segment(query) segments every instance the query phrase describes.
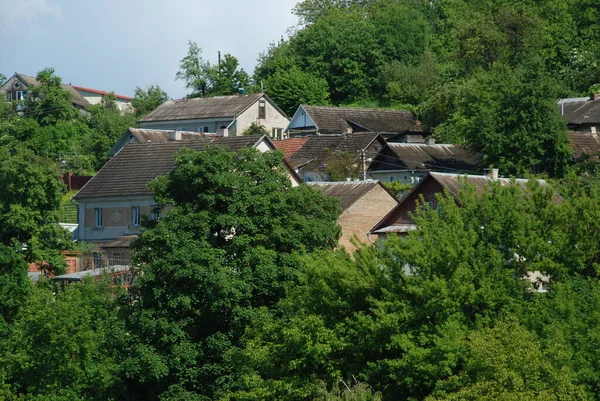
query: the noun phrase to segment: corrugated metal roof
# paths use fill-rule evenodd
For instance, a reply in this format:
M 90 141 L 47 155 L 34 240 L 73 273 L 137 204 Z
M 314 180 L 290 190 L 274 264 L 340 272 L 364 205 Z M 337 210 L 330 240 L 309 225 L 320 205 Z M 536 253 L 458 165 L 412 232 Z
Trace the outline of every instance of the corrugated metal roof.
M 115 265 L 109 267 L 83 271 L 67 274 L 56 276 L 51 279 L 54 281 L 80 281 L 87 277 L 95 277 L 100 276 L 104 274 L 108 274 L 126 271 L 132 270 L 129 265 Z
M 406 233 L 410 231 L 413 231 L 417 229 L 417 226 L 413 224 L 400 224 L 396 225 L 393 225 L 382 228 L 372 232 L 376 234 L 387 233 Z
M 389 145 L 410 170 L 448 170 L 470 172 L 474 172 L 479 170 L 479 164 L 481 159 L 481 155 L 473 152 L 461 145 L 451 144 L 436 144 L 432 145 L 409 143 L 389 143 Z
M 128 132 L 136 138 L 138 142 L 165 142 L 169 140 L 169 134 L 176 132 L 173 130 L 163 130 L 151 129 L 133 128 L 129 128 Z M 192 140 L 204 138 L 215 138 L 215 134 L 208 134 L 197 132 L 185 131 L 181 131 L 182 140 Z
M 349 129 L 353 132 L 360 132 L 399 133 L 409 131 L 422 131 L 420 125 L 410 111 L 385 109 L 365 108 L 349 108 L 302 105 L 318 128 L 321 133 L 347 133 Z
M 559 111 L 563 117 L 567 122 L 568 125 L 581 125 L 600 124 L 600 98 L 595 100 L 592 98 L 575 98 L 571 99 L 561 99 L 558 103 Z
M 262 140 L 263 136 L 240 136 L 238 137 L 224 137 L 162 142 L 130 143 L 124 146 L 120 152 L 108 161 L 92 179 L 76 194 L 75 199 L 111 196 L 124 196 L 151 195 L 146 185 L 158 176 L 166 174 L 174 168 L 174 155 L 184 147 L 199 151 L 204 150 L 209 143 L 225 146 L 231 151 L 236 151 L 245 147 L 253 147 Z
M 139 122 L 166 121 L 220 118 L 233 118 L 239 115 L 263 96 L 268 99 L 263 93 L 254 93 L 252 94 L 243 94 L 239 95 L 198 98 L 171 100 L 165 102 L 141 119 Z
M 381 184 L 375 180 L 369 180 L 367 181 L 353 181 L 331 182 L 309 182 L 307 184 L 320 190 L 324 195 L 336 198 L 340 201 L 340 205 L 343 211 L 345 211 L 349 208 L 362 197 L 374 188 Z

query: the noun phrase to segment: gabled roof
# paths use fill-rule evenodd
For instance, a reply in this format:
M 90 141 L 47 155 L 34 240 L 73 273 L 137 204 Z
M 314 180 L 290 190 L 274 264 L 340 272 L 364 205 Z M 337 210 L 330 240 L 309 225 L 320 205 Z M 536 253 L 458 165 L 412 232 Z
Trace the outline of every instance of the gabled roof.
M 414 211 L 416 195 L 423 193 L 423 188 L 428 186 L 430 188 L 435 187 L 439 188 L 439 193 L 447 190 L 457 201 L 459 198 L 460 190 L 467 184 L 472 186 L 478 194 L 482 194 L 487 190 L 489 184 L 492 180 L 500 182 L 501 185 L 509 185 L 513 179 L 500 177 L 494 179 L 488 175 L 472 175 L 445 173 L 430 172 L 427 176 L 416 185 L 400 202 L 397 206 L 388 213 L 371 231 L 373 233 L 402 232 L 406 232 L 414 229 L 413 222 L 407 216 L 407 211 Z M 527 179 L 514 179 L 515 183 L 525 189 L 529 180 Z M 555 194 L 554 199 L 557 203 L 561 200 L 560 196 Z M 545 180 L 537 180 L 540 185 L 546 185 Z
M 100 90 L 89 88 L 78 86 L 73 85 L 72 87 L 77 90 L 80 91 L 88 92 L 105 96 L 108 95 L 113 95 L 118 99 L 126 101 L 130 101 L 134 99 L 131 97 L 126 96 Z
M 158 176 L 166 174 L 174 168 L 174 155 L 184 147 L 199 151 L 206 149 L 206 145 L 213 144 L 227 147 L 231 151 L 236 151 L 245 147 L 257 147 L 261 142 L 265 141 L 274 148 L 266 136 L 240 136 L 236 137 L 223 137 L 161 142 L 129 143 L 116 155 L 106 163 L 94 177 L 76 194 L 75 199 L 115 196 L 136 196 L 153 194 L 147 189 L 147 185 Z
M 473 152 L 461 145 L 451 144 L 436 144 L 432 145 L 408 143 L 388 143 L 389 145 L 404 163 L 409 170 L 441 170 L 454 171 L 473 172 L 477 171 L 481 159 L 481 155 Z
M 132 128 L 130 127 L 123 133 L 115 145 L 110 150 L 107 154 L 111 157 L 115 155 L 126 143 L 133 142 L 165 142 L 169 140 L 169 135 L 176 132 L 173 130 L 146 129 L 138 128 Z M 185 131 L 181 131 L 181 140 L 193 140 L 207 138 L 216 138 L 215 134 L 208 134 L 197 132 Z
M 258 93 L 223 96 L 170 100 L 166 101 L 154 110 L 142 118 L 139 122 L 170 121 L 221 118 L 234 118 L 238 116 L 256 102 L 263 97 L 283 115 L 286 114 L 278 108 L 267 95 L 261 92 Z
M 358 163 L 361 149 L 370 149 L 372 144 L 377 143 L 376 149 L 371 149 L 371 154 L 365 156 L 368 158 L 374 158 L 381 148 L 387 145 L 380 135 L 362 133 L 364 134 L 354 134 L 334 136 L 319 136 L 307 137 L 304 145 L 297 150 L 289 159 L 290 163 L 295 167 L 302 166 L 303 169 L 322 172 L 326 172 L 329 160 L 341 153 L 355 153 Z
M 83 108 L 88 108 L 92 106 L 73 86 L 63 83 L 62 87 L 72 95 L 72 103 L 76 106 Z M 28 76 L 23 74 L 15 73 L 15 76 L 21 81 L 29 88 L 40 85 L 35 77 Z
M 368 108 L 349 108 L 301 105 L 301 107 L 307 112 L 314 123 L 317 130 L 322 133 L 346 133 L 350 131 L 357 132 L 399 133 L 409 131 L 420 131 L 422 130 L 411 112 L 407 111 L 399 110 Z
M 307 139 L 306 137 L 297 137 L 299 138 L 294 138 L 282 140 L 274 140 L 272 141 L 276 148 L 284 152 L 284 157 L 287 159 L 291 158 L 302 146 L 306 143 Z
M 361 198 L 375 187 L 381 186 L 385 189 L 379 181 L 375 180 L 368 180 L 364 181 L 353 181 L 331 182 L 311 182 L 307 184 L 319 189 L 324 195 L 338 199 L 343 212 L 348 209 Z
M 577 98 L 561 99 L 558 103 L 559 111 L 562 117 L 566 120 L 568 125 L 579 125 L 600 124 L 600 98 L 596 95 L 589 98 Z
M 572 156 L 576 159 L 580 157 L 585 154 L 591 155 L 595 155 L 600 153 L 600 139 L 597 134 L 595 134 L 584 132 L 569 131 L 568 133 L 569 143 L 574 152 Z

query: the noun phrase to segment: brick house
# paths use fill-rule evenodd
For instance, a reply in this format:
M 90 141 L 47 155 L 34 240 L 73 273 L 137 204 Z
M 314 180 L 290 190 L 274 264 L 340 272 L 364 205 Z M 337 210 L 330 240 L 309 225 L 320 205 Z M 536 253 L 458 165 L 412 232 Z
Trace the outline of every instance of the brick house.
M 368 180 L 370 181 L 356 181 L 307 183 L 328 196 L 336 198 L 340 201 L 342 212 L 337 221 L 343 231 L 338 244 L 349 252 L 356 250 L 356 246 L 352 242 L 352 237 L 360 243 L 369 244 L 373 239 L 369 237 L 369 233 L 374 224 L 379 221 L 398 204 L 398 200 L 378 181 Z

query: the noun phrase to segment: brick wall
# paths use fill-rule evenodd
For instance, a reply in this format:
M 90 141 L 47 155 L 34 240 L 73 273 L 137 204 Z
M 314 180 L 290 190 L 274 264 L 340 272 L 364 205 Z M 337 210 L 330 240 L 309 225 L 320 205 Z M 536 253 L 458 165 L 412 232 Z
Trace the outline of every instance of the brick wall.
M 397 205 L 397 201 L 380 185 L 377 185 L 349 208 L 338 217 L 338 223 L 342 229 L 342 235 L 338 243 L 351 253 L 357 248 L 352 244 L 351 238 L 356 234 L 360 243 L 370 243 L 367 234 L 375 225 Z M 370 240 L 377 241 L 376 236 L 372 236 Z

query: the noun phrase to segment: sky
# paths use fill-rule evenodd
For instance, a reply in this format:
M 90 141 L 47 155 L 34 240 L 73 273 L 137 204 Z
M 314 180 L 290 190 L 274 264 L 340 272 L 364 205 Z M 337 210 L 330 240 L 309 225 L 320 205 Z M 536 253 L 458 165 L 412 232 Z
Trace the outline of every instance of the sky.
M 9 78 L 15 72 L 35 76 L 37 72 L 51 66 L 65 83 L 132 96 L 135 88 L 158 84 L 173 98 L 182 98 L 189 92 L 181 81 L 175 81 L 179 60 L 187 54 L 189 40 L 195 41 L 203 51 L 204 59 L 216 64 L 218 50 L 223 55 L 229 53 L 238 59 L 242 68 L 252 75 L 259 54 L 267 49 L 269 44 L 287 36 L 288 29 L 297 25 L 297 19 L 291 12 L 298 0 L 96 0 L 0 0 L 0 72 Z

